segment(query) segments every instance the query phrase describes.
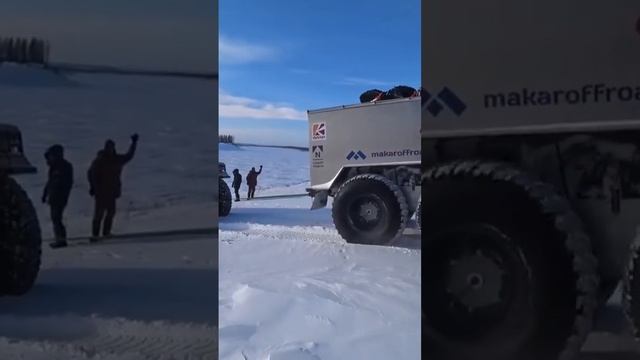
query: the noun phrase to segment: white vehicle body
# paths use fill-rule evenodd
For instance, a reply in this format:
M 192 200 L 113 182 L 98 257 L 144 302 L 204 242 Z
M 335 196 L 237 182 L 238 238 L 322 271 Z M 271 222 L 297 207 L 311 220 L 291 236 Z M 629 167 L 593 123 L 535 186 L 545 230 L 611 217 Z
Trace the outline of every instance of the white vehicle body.
M 555 179 L 549 180 L 560 187 L 566 182 L 570 196 L 591 228 L 591 234 L 607 278 L 620 278 L 627 258 L 630 243 L 635 237 L 640 218 L 640 195 L 634 190 L 640 183 L 627 184 L 630 190 L 623 197 L 623 210 L 617 215 L 608 210 L 606 199 L 579 199 L 575 197 L 584 158 L 573 164 L 564 163 L 566 174 L 560 180 L 558 157 L 554 157 L 557 144 L 566 162 L 569 149 L 581 146 L 597 149 L 597 156 L 611 155 L 621 161 L 634 162 L 640 148 L 640 35 L 639 25 L 640 2 L 628 0 L 612 3 L 601 0 L 550 2 L 545 6 L 538 1 L 508 2 L 493 0 L 479 2 L 455 0 L 430 2 L 424 23 L 423 82 L 431 97 L 423 95 L 425 110 L 422 114 L 423 151 L 429 160 L 435 152 L 427 150 L 445 138 L 449 148 L 457 148 L 460 158 L 475 157 L 472 150 L 464 150 L 462 145 L 492 138 L 510 136 L 513 146 L 507 151 L 528 152 L 520 158 L 526 167 L 538 166 L 533 172 Z M 446 87 L 465 107 L 458 115 L 437 95 Z M 443 110 L 435 116 L 426 108 L 435 103 L 442 104 Z M 514 139 L 521 135 L 530 140 Z
M 383 244 L 401 234 L 408 221 L 418 208 L 420 199 L 420 178 L 421 146 L 419 134 L 421 114 L 420 97 L 413 97 L 352 105 L 309 111 L 310 175 L 311 185 L 307 192 L 315 198 L 311 209 L 325 207 L 329 196 L 337 198 L 333 205 L 334 217 L 338 230 L 348 242 L 359 236 L 355 234 L 347 235 L 341 228 L 339 224 L 346 215 L 340 208 L 336 210 L 337 202 L 348 205 L 349 201 L 342 202 L 337 200 L 341 190 L 354 179 L 363 183 L 348 191 L 356 196 L 361 194 L 374 196 L 369 200 L 375 202 L 382 195 L 373 193 L 380 191 L 387 194 L 388 203 L 377 210 L 364 208 L 357 211 L 373 213 L 373 218 L 385 211 L 385 226 L 392 226 L 380 234 L 375 236 L 370 233 L 367 241 Z M 369 187 L 371 182 L 378 184 L 382 189 L 375 190 Z M 346 222 L 353 225 L 353 219 Z
M 640 235 L 640 2 L 629 0 L 611 2 L 599 0 L 533 1 L 481 1 L 448 0 L 423 2 L 422 92 L 422 163 L 425 182 L 422 188 L 425 204 L 433 197 L 446 204 L 446 195 L 430 193 L 430 189 L 447 189 L 454 199 L 456 181 L 465 186 L 494 192 L 505 203 L 478 205 L 502 221 L 507 218 L 499 206 L 517 208 L 501 196 L 515 189 L 529 196 L 530 204 L 519 198 L 526 206 L 536 203 L 544 214 L 554 219 L 567 244 L 578 238 L 576 249 L 565 245 L 569 261 L 559 278 L 574 264 L 598 264 L 575 268 L 576 288 L 569 290 L 578 293 L 574 327 L 561 330 L 573 337 L 559 358 L 568 359 L 575 355 L 590 328 L 595 303 L 601 304 L 610 296 L 618 282 L 624 281 L 628 301 L 632 297 L 628 290 L 640 286 L 631 284 Z M 547 343 L 558 340 L 550 325 L 529 340 Z M 508 340 L 492 343 L 488 339 L 485 347 L 473 356 L 487 357 L 499 345 L 509 344 Z M 534 234 L 540 224 L 527 228 L 534 221 L 517 220 L 519 228 Z M 595 279 L 601 286 L 595 291 L 584 284 Z M 458 351 L 441 341 L 448 356 Z M 478 254 L 474 259 L 476 266 L 489 257 Z M 477 279 L 470 261 L 466 270 Z M 526 234 L 513 241 L 525 243 Z M 423 234 L 433 234 L 424 224 Z M 549 246 L 542 237 L 538 246 Z M 483 218 L 482 211 L 476 211 L 476 219 Z M 460 202 L 460 208 L 476 206 Z M 455 210 L 446 215 L 455 218 Z M 549 300 L 557 294 L 548 292 Z M 544 339 L 545 329 L 551 336 Z M 553 279 L 544 286 L 553 286 Z

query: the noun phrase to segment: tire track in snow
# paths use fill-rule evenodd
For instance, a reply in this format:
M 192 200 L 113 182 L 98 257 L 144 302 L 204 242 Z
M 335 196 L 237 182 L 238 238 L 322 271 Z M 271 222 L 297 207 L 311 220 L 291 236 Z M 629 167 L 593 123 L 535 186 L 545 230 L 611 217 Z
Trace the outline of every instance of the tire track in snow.
M 334 229 L 321 226 L 289 226 L 234 223 L 220 224 L 219 240 L 224 243 L 233 243 L 234 241 L 257 237 L 269 239 L 269 240 L 302 242 L 323 245 L 325 251 L 329 245 L 333 251 L 348 260 L 349 256 L 348 253 L 353 252 L 356 247 L 373 247 L 370 245 L 360 245 L 350 244 L 340 237 L 339 233 Z M 417 250 L 391 244 L 390 246 L 385 246 L 375 247 L 381 250 L 390 252 L 413 253 Z M 414 234 L 415 230 L 409 229 L 407 234 L 398 240 L 398 245 Z
M 135 324 L 129 326 L 108 327 L 105 332 L 92 338 L 75 343 L 75 345 L 99 354 L 136 354 L 145 359 L 216 359 L 217 353 L 217 332 L 213 327 L 186 325 L 170 325 L 158 323 L 150 325 Z
M 44 359 L 125 359 L 192 360 L 213 360 L 217 359 L 218 346 L 217 341 L 217 330 L 210 326 L 186 324 L 168 324 L 159 322 L 150 324 L 120 320 L 111 320 L 93 319 L 97 329 L 95 334 L 81 339 L 70 339 L 66 342 L 60 341 L 41 341 L 0 338 L 0 344 L 3 354 L 15 356 L 10 358 L 38 359 L 40 355 Z M 60 323 L 66 326 L 74 326 L 73 322 L 69 322 L 67 318 L 61 318 Z M 34 338 L 38 338 L 38 334 L 34 334 Z
M 88 342 L 76 345 L 84 349 L 91 349 L 91 352 L 102 354 L 117 354 L 121 355 L 130 354 L 137 354 L 147 359 L 215 359 L 217 350 L 216 341 L 212 339 L 213 335 L 208 338 L 203 338 L 187 340 L 177 340 L 170 337 L 155 337 L 130 335 L 126 336 L 118 335 L 105 335 Z

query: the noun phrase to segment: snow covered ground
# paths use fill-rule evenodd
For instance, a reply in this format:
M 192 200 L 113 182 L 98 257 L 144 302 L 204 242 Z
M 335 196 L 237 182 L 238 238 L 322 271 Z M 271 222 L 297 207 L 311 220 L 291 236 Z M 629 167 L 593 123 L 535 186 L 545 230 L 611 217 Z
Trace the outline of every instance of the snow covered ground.
M 238 168 L 243 178 L 243 183 L 241 191 L 241 196 L 246 197 L 246 176 L 253 166 L 258 170 L 260 165 L 263 165 L 263 172 L 258 178 L 258 185 L 256 191 L 256 197 L 264 190 L 278 188 L 285 193 L 290 193 L 287 188 L 294 185 L 307 184 L 309 177 L 309 169 L 308 165 L 309 153 L 304 151 L 280 148 L 254 147 L 247 147 L 228 144 L 219 144 L 219 152 L 220 161 L 226 163 L 227 171 L 231 177 L 233 169 Z M 227 183 L 231 185 L 231 178 Z
M 222 218 L 220 224 L 220 298 L 219 343 L 221 360 L 246 360 L 411 359 L 419 359 L 421 352 L 420 329 L 420 239 L 411 228 L 405 237 L 391 247 L 377 247 L 346 244 L 335 231 L 330 216 L 330 208 L 314 211 L 309 210 L 311 198 L 303 197 L 235 202 L 230 217 Z M 294 150 L 244 147 L 220 145 L 220 159 L 226 162 L 230 172 L 233 168 L 246 169 L 261 163 L 266 167 L 256 196 L 304 193 L 308 177 L 308 153 Z M 620 294 L 616 293 L 600 316 L 597 327 L 588 340 L 579 360 L 629 360 L 638 358 L 640 348 L 627 333 L 626 323 L 620 310 Z
M 219 341 L 221 360 L 267 359 L 273 360 L 368 359 L 420 359 L 420 241 L 415 235 L 408 235 L 394 247 L 382 247 L 349 245 L 341 239 L 332 226 L 329 208 L 310 212 L 310 197 L 234 202 L 231 215 L 220 220 Z M 308 153 L 295 150 L 245 147 L 237 148 L 223 144 L 220 157 L 231 171 L 235 167 L 243 170 L 263 163 L 264 170 L 256 196 L 303 193 L 308 177 Z
M 95 75 L 64 76 L 40 70 L 11 66 L 0 66 L 0 123 L 16 124 L 22 130 L 27 157 L 39 168 L 39 174 L 19 176 L 18 180 L 25 188 L 36 205 L 45 238 L 51 237 L 48 209 L 39 202 L 47 171 L 43 156 L 45 149 L 56 142 L 65 145 L 67 157 L 75 166 L 75 184 L 66 216 L 69 236 L 89 235 L 92 200 L 88 193 L 86 171 L 95 154 L 107 138 L 114 138 L 120 153 L 126 151 L 131 133 L 140 133 L 140 142 L 136 158 L 125 168 L 123 193 L 113 231 L 119 233 L 215 227 L 217 219 L 217 128 L 216 83 L 209 81 L 143 77 Z M 53 250 L 44 245 L 42 270 L 33 291 L 22 297 L 0 297 L 0 359 L 217 359 L 217 238 L 191 235 L 114 240 L 100 244 Z
M 51 237 L 48 209 L 39 201 L 46 178 L 47 169 L 43 154 L 48 146 L 58 142 L 66 147 L 66 155 L 75 167 L 75 184 L 66 215 L 70 236 L 88 235 L 93 204 L 88 192 L 86 172 L 97 152 L 108 138 L 115 139 L 119 153 L 127 150 L 132 133 L 139 132 L 140 140 L 137 156 L 125 169 L 123 175 L 123 195 L 118 204 L 119 212 L 114 225 L 114 233 L 121 233 L 139 230 L 160 230 L 215 226 L 217 215 L 216 197 L 217 155 L 217 82 L 191 79 L 106 75 L 64 75 L 33 68 L 5 65 L 0 67 L 0 123 L 16 124 L 22 130 L 27 158 L 39 168 L 39 174 L 18 176 L 37 206 L 45 237 Z
M 24 297 L 0 297 L 0 353 L 3 359 L 55 360 L 80 359 L 217 359 L 217 353 L 217 240 L 210 237 L 174 236 L 170 238 L 145 238 L 55 250 L 44 247 L 42 270 L 35 287 Z
M 619 287 L 606 306 L 600 312 L 597 316 L 594 330 L 587 340 L 582 353 L 578 360 L 627 360 L 638 359 L 640 356 L 640 344 L 634 341 L 630 333 L 627 321 L 621 309 L 621 303 L 622 295 Z

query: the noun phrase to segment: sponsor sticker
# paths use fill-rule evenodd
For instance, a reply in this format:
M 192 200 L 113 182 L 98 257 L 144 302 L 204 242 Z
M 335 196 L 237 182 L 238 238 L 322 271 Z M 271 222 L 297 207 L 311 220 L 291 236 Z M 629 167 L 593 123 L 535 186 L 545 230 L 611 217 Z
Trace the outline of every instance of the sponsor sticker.
M 320 168 L 324 167 L 324 145 L 313 145 L 312 148 L 312 166 L 315 168 Z
M 364 160 L 368 157 L 367 156 L 363 151 L 359 150 L 352 150 L 346 155 L 346 159 L 349 160 Z
M 312 126 L 312 139 L 313 141 L 317 141 L 326 140 L 327 133 L 326 130 L 326 123 L 322 122 L 318 123 L 313 123 Z
M 405 149 L 401 150 L 389 151 L 377 151 L 371 152 L 371 157 L 377 158 L 396 157 L 409 157 L 420 156 L 421 154 L 421 150 Z
M 432 116 L 437 117 L 441 112 L 447 108 L 457 116 L 461 116 L 467 108 L 467 106 L 456 93 L 454 93 L 449 87 L 444 87 L 441 91 L 433 95 L 424 89 L 421 95 L 423 109 L 429 112 Z

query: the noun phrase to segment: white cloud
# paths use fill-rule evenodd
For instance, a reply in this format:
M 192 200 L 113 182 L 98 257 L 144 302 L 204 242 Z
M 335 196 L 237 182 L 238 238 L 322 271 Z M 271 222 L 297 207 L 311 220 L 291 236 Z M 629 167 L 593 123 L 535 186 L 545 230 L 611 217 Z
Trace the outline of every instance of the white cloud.
M 345 85 L 350 85 L 359 86 L 363 85 L 368 86 L 392 86 L 392 84 L 388 82 L 371 79 L 362 78 L 354 77 L 348 77 L 338 82 L 338 84 Z
M 221 90 L 219 100 L 219 117 L 236 118 L 265 119 L 296 120 L 307 120 L 307 115 L 305 111 L 301 111 L 290 106 L 277 104 L 258 100 L 244 97 L 233 96 Z
M 271 60 L 275 58 L 277 54 L 276 49 L 266 46 L 230 39 L 225 36 L 221 35 L 218 40 L 219 46 L 219 55 L 220 63 L 235 64 L 242 64 L 254 62 Z

